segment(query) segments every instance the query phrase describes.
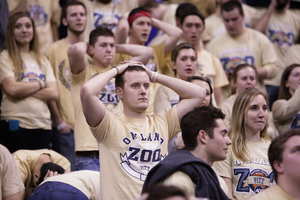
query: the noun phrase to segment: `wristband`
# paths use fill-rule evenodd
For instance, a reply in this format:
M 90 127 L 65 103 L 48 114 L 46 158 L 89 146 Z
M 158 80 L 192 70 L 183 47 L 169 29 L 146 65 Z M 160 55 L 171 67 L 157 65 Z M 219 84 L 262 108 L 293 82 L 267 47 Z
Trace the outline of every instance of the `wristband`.
M 64 122 L 62 122 L 56 127 L 58 131 L 59 131 L 64 128 L 67 124 L 63 121 Z
M 42 88 L 43 89 L 42 85 L 40 81 L 41 80 L 38 80 L 39 86 L 39 92 Z
M 156 72 L 152 72 L 150 80 L 151 82 L 155 83 L 157 78 L 158 73 Z M 154 77 L 154 81 L 153 79 Z
M 117 70 L 117 75 L 115 76 L 118 76 L 119 75 L 119 71 L 117 67 L 113 67 Z

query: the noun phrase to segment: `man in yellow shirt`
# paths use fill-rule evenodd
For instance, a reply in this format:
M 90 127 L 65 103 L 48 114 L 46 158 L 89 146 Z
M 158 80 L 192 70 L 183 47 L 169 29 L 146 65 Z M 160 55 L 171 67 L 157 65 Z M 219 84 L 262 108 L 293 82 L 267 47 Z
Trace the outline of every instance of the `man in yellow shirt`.
M 199 197 L 217 200 L 218 199 L 228 199 L 225 192 L 221 187 L 217 176 L 211 166 L 216 161 L 224 160 L 226 158 L 227 150 L 231 142 L 231 141 L 227 134 L 227 129 L 223 120 L 225 116 L 220 109 L 211 106 L 209 107 L 196 107 L 193 111 L 189 112 L 182 118 L 181 123 L 182 135 L 185 146 L 184 150 L 179 150 L 174 152 L 169 155 L 149 172 L 143 188 L 143 192 L 149 187 L 154 184 L 173 185 L 183 189 L 187 194 Z M 222 182 L 225 184 L 226 185 L 225 181 Z
M 153 72 L 141 63 L 125 62 L 117 67 L 109 70 L 96 76 L 84 84 L 81 89 L 81 98 L 83 110 L 87 121 L 98 143 L 100 154 L 101 175 L 100 180 L 100 194 L 102 199 L 134 199 L 140 196 L 143 183 L 149 170 L 158 163 L 166 156 L 167 152 L 168 141 L 177 134 L 180 130 L 179 122 L 182 116 L 197 106 L 201 104 L 206 94 L 205 89 L 192 83 Z M 171 109 L 154 115 L 145 114 L 149 104 L 150 92 L 150 80 L 169 87 L 182 97 L 181 101 Z M 123 112 L 110 112 L 101 101 L 99 101 L 97 95 L 111 79 L 116 76 L 116 93 L 123 103 Z
M 257 86 L 261 91 L 266 91 L 266 89 L 263 81 L 266 79 L 270 79 L 275 76 L 277 68 L 277 59 L 275 51 L 270 41 L 264 34 L 249 28 L 245 27 L 244 22 L 245 17 L 242 6 L 238 1 L 229 1 L 223 5 L 221 11 L 222 17 L 227 31 L 216 38 L 207 45 L 207 50 L 210 52 L 220 60 L 229 79 L 233 70 L 237 65 L 245 63 L 256 66 L 257 70 L 258 82 Z M 230 88 L 226 87 L 222 91 L 225 98 L 229 97 L 230 92 Z
M 290 130 L 274 139 L 271 144 L 268 151 L 268 157 L 274 173 L 274 177 L 276 181 L 276 186 L 271 187 L 256 195 L 249 200 L 258 200 L 262 199 L 267 200 L 300 200 L 300 189 L 299 191 L 300 183 L 300 167 L 299 169 L 300 161 L 300 153 L 299 155 L 300 147 L 300 130 Z

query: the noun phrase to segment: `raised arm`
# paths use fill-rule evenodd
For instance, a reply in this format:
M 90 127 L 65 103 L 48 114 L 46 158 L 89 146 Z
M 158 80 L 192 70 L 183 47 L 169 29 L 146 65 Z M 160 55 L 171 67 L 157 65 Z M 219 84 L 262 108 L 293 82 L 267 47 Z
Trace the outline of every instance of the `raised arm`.
M 150 47 L 140 45 L 126 44 L 119 44 L 121 45 L 116 45 L 116 52 L 119 53 L 127 54 L 133 57 L 129 60 L 134 61 L 145 63 L 146 65 L 153 55 L 153 49 Z
M 126 44 L 126 42 L 129 32 L 129 27 L 128 20 L 127 22 L 129 12 L 128 12 L 123 15 L 122 16 L 119 21 L 117 26 L 115 36 L 115 40 L 116 44 Z
M 87 65 L 85 57 L 85 55 L 87 51 L 87 44 L 84 42 L 79 42 L 74 44 L 69 48 L 68 53 L 69 63 L 70 69 L 73 74 L 78 74 L 83 71 L 86 67 Z
M 274 11 L 277 4 L 276 0 L 271 0 L 270 4 L 268 8 L 263 15 L 254 26 L 254 29 L 260 32 L 264 33 L 266 29 L 269 22 L 269 20 L 271 16 Z
M 194 107 L 200 106 L 204 99 L 206 95 L 206 90 L 203 88 L 195 84 L 179 79 L 163 75 L 156 72 L 152 72 L 151 70 L 144 66 L 143 66 L 150 78 L 156 76 L 156 82 L 165 86 L 168 87 L 176 92 L 182 99 L 177 105 L 177 111 L 179 122 L 183 116 L 188 112 L 194 109 Z
M 165 40 L 165 55 L 171 51 L 172 51 L 174 47 L 180 38 L 181 38 L 182 34 L 182 30 L 179 28 L 170 24 L 159 20 L 154 18 L 151 18 L 152 22 L 152 26 L 157 28 L 161 30 L 166 33 L 169 37 Z
M 86 118 L 88 124 L 93 127 L 97 126 L 102 120 L 105 114 L 106 110 L 106 108 L 102 101 L 99 101 L 98 95 L 109 81 L 117 75 L 117 72 L 121 73 L 132 63 L 128 62 L 129 63 L 118 65 L 118 71 L 115 67 L 103 73 L 101 73 L 94 77 L 88 81 L 81 87 L 80 94 L 82 105 L 83 112 Z

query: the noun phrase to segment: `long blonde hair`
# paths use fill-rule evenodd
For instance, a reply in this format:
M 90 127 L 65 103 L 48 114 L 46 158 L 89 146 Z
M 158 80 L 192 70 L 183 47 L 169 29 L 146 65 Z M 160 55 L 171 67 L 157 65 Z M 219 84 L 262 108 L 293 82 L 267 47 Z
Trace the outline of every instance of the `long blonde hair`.
M 7 49 L 7 51 L 10 57 L 13 64 L 14 72 L 17 79 L 19 79 L 21 74 L 23 71 L 23 63 L 19 49 L 16 41 L 15 38 L 14 32 L 16 23 L 19 18 L 23 17 L 27 17 L 31 20 L 33 31 L 33 38 L 31 41 L 29 46 L 30 50 L 34 52 L 39 66 L 42 67 L 42 61 L 41 63 L 42 58 L 40 53 L 39 46 L 38 37 L 36 32 L 36 28 L 33 20 L 28 13 L 24 12 L 17 12 L 10 17 L 8 22 L 5 39 L 6 39 L 4 48 L 2 49 Z
M 237 158 L 243 161 L 247 161 L 250 156 L 250 154 L 246 146 L 246 137 L 245 126 L 246 114 L 248 111 L 250 105 L 254 98 L 258 95 L 262 95 L 268 104 L 268 98 L 267 94 L 255 88 L 252 88 L 245 91 L 238 95 L 233 105 L 232 113 L 231 124 L 228 134 L 230 138 L 232 141 L 232 149 L 235 156 Z M 267 134 L 268 120 L 266 124 L 266 125 L 262 131 L 260 133 L 260 137 L 266 139 L 267 139 L 271 140 Z

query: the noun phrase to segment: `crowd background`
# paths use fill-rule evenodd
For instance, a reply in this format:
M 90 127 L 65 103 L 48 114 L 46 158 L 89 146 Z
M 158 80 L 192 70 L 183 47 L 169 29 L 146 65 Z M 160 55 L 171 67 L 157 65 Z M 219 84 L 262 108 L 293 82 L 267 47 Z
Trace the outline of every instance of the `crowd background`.
M 182 105 L 195 97 L 196 87 L 186 83 L 190 82 L 205 90 L 205 96 L 197 107 L 213 106 L 221 109 L 225 116 L 224 121 L 232 143 L 226 159 L 216 160 L 215 164 L 210 166 L 215 170 L 222 189 L 229 198 L 238 199 L 249 199 L 261 190 L 275 185 L 273 174 L 273 163 L 268 162 L 268 149 L 272 140 L 290 130 L 300 130 L 300 2 L 295 0 L 267 0 L 263 1 L 245 0 L 64 0 L 0 0 L 0 7 L 0 144 L 0 185 L 2 185 L 2 199 L 40 199 L 40 192 L 50 187 L 55 191 L 63 188 L 67 191 L 76 189 L 79 199 L 106 199 L 120 197 L 135 199 L 141 193 L 143 181 L 138 182 L 125 178 L 128 182 L 122 183 L 123 176 L 121 172 L 116 173 L 116 177 L 111 180 L 110 174 L 101 177 L 99 173 L 102 167 L 105 172 L 115 168 L 113 160 L 107 162 L 109 155 L 115 159 L 121 159 L 124 168 L 139 171 L 141 176 L 157 164 L 157 160 L 150 162 L 149 168 L 130 168 L 130 159 L 136 161 L 134 157 L 127 158 L 113 140 L 117 138 L 128 145 L 136 137 L 130 129 L 132 124 L 143 127 L 137 119 L 133 120 L 125 119 L 120 121 L 129 131 L 128 136 L 115 135 L 112 139 L 103 126 L 102 119 L 108 124 L 115 123 L 113 116 L 98 112 L 121 113 L 124 109 L 124 116 L 129 116 L 128 108 L 135 106 L 116 88 L 124 83 L 118 81 L 118 77 L 128 66 L 124 67 L 124 60 L 144 65 L 150 81 L 149 87 L 151 91 L 148 104 L 144 111 L 150 116 L 161 116 L 170 129 L 161 129 L 168 145 L 159 148 L 162 156 L 185 147 L 178 121 L 172 122 L 175 115 L 179 119 L 188 112 L 189 108 L 181 112 Z M 83 93 L 89 95 L 94 94 L 106 109 L 90 109 L 90 100 L 83 97 Z M 268 184 L 257 183 L 253 181 L 258 172 L 268 179 Z M 237 175 L 242 173 L 248 185 L 243 187 Z M 112 78 L 104 84 L 100 80 L 101 74 Z M 264 124 L 260 127 L 254 126 L 258 118 Z M 30 196 L 34 190 L 42 182 L 42 186 L 34 195 Z M 111 196 L 113 186 L 119 190 L 115 196 Z M 147 141 L 152 140 L 150 135 L 140 136 Z M 104 180 L 111 189 L 107 190 L 102 187 Z M 111 146 L 114 151 L 101 157 L 101 152 L 110 152 Z M 10 183 L 14 186 L 3 189 L 3 185 Z M 133 129 L 146 133 L 147 128 Z M 198 193 L 194 190 L 184 191 L 188 194 Z M 17 176 L 15 182 L 10 178 L 10 174 Z M 114 133 L 121 132 L 116 124 Z M 135 184 L 133 189 L 128 189 L 128 184 Z M 87 87 L 93 88 L 91 92 L 83 89 Z M 70 172 L 70 175 L 54 176 Z M 169 82 L 181 84 L 176 87 Z M 46 163 L 53 163 L 59 165 L 44 165 Z M 250 172 L 244 172 L 244 168 L 249 168 Z M 161 122 L 153 122 L 157 127 Z M 117 71 L 116 78 L 112 71 Z M 129 147 L 129 151 L 137 147 Z M 93 84 L 100 87 L 94 88 Z

